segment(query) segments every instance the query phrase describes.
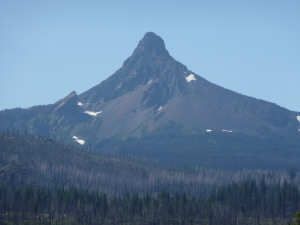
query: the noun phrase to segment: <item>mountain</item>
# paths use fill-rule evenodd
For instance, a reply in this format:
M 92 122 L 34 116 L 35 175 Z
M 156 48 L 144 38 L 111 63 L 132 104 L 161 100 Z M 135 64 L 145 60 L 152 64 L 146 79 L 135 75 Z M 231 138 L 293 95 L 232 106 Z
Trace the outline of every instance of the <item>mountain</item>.
M 164 137 L 168 140 L 173 135 L 182 140 L 181 146 L 199 151 L 199 145 L 195 144 L 199 138 L 209 136 L 203 141 L 212 139 L 218 143 L 218 149 L 222 148 L 225 136 L 226 142 L 238 147 L 237 152 L 243 152 L 252 142 L 256 149 L 262 149 L 262 143 L 274 143 L 268 148 L 271 149 L 275 146 L 290 146 L 294 154 L 300 145 L 300 113 L 291 111 L 275 104 L 242 95 L 226 89 L 212 83 L 201 77 L 170 56 L 162 39 L 150 31 L 142 39 L 132 54 L 115 73 L 94 87 L 79 95 L 74 92 L 54 104 L 26 109 L 17 109 L 0 111 L 0 129 L 21 130 L 26 130 L 31 133 L 51 134 L 62 139 L 67 142 L 77 142 L 83 145 L 90 145 L 103 152 L 103 146 L 114 146 L 113 149 L 122 149 L 123 143 L 127 143 L 126 150 L 130 150 L 139 143 L 144 143 L 145 138 L 151 136 L 156 144 Z M 241 142 L 246 135 L 248 141 L 243 144 L 235 144 Z M 156 150 L 158 145 L 153 145 L 152 149 L 147 146 L 148 151 Z M 107 144 L 107 139 L 121 145 Z M 190 136 L 194 140 L 192 144 L 185 141 L 190 140 Z M 209 152 L 209 145 L 205 145 Z M 131 145 L 127 145 L 130 139 Z
M 158 36 L 153 33 L 146 33 L 131 56 L 126 60 L 121 68 L 103 82 L 80 95 L 79 99 L 85 110 L 102 112 L 96 119 L 95 123 L 101 123 L 97 129 L 97 138 L 102 139 L 110 137 L 126 138 L 131 137 L 137 137 L 154 131 L 172 121 L 180 125 L 185 132 L 194 134 L 208 130 L 229 131 L 253 135 L 266 136 L 270 134 L 291 135 L 300 135 L 299 131 L 300 125 L 296 118 L 298 114 L 268 102 L 244 96 L 225 89 L 209 82 L 188 69 L 182 64 L 173 59 L 165 48 L 164 41 Z

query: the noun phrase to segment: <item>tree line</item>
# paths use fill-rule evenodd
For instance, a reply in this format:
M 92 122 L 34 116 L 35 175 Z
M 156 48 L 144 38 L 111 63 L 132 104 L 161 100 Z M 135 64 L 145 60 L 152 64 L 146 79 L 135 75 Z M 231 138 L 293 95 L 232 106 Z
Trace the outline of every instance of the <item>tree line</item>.
M 185 192 L 175 193 L 164 190 L 156 192 L 142 194 L 125 192 L 121 194 L 110 196 L 104 193 L 71 187 L 46 187 L 24 186 L 10 187 L 0 184 L 0 221 L 4 224 L 103 224 L 109 225 L 114 224 L 206 224 L 212 225 L 219 224 L 287 224 L 299 208 L 300 200 L 299 191 L 294 182 L 285 181 L 281 184 L 267 184 L 263 176 L 259 182 L 252 179 L 248 179 L 238 183 L 236 182 L 211 189 L 209 195 L 196 197 L 188 196 Z
M 136 192 L 140 193 L 155 192 L 165 189 L 171 192 L 184 192 L 189 196 L 199 197 L 204 195 L 207 196 L 212 187 L 218 187 L 233 182 L 240 182 L 245 179 L 251 178 L 258 182 L 264 176 L 266 184 L 271 184 L 282 183 L 285 179 L 289 182 L 294 182 L 300 188 L 300 174 L 294 170 L 284 171 L 250 170 L 234 171 L 209 169 L 201 167 L 186 166 L 173 170 L 161 169 L 118 158 L 101 156 L 94 155 L 66 145 L 62 143 L 46 137 L 36 137 L 25 132 L 25 135 L 0 134 L 0 173 L 1 181 L 6 183 L 9 186 L 24 186 L 33 184 L 37 186 L 60 186 L 69 187 L 74 186 L 80 189 L 86 189 L 104 192 L 109 195 L 119 194 L 125 191 L 131 193 Z

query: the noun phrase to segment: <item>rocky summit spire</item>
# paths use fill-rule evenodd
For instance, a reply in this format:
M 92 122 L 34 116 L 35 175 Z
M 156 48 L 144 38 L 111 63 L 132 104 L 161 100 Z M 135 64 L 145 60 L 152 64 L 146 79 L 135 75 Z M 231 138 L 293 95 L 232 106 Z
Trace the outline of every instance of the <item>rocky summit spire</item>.
M 164 55 L 168 56 L 169 54 L 165 47 L 165 45 L 163 39 L 159 36 L 152 32 L 147 32 L 139 43 L 133 54 L 134 55 L 147 54 L 151 54 L 155 53 L 157 55 Z

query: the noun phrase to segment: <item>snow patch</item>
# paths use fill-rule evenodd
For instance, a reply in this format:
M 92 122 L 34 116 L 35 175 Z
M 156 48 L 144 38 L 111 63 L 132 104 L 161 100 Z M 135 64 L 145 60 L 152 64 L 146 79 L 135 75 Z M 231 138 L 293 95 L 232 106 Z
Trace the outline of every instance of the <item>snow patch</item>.
M 81 139 L 80 139 L 76 136 L 71 137 L 77 142 L 82 145 L 86 142 L 85 141 Z
M 208 129 L 207 128 L 206 132 L 212 132 L 212 130 Z
M 226 129 L 222 130 L 222 132 L 226 132 L 231 133 L 234 131 L 230 130 L 224 130 Z
M 195 81 L 196 79 L 194 75 L 195 74 L 190 74 L 190 75 L 185 77 L 186 80 L 189 84 L 191 81 Z
M 97 112 L 89 111 L 85 111 L 85 113 L 90 115 L 93 116 L 97 116 L 97 115 L 102 113 L 102 111 Z
M 83 103 L 82 102 L 78 102 L 77 105 L 79 106 L 83 106 Z
M 299 122 L 300 122 L 300 116 L 298 116 L 296 117 Z
M 162 107 L 161 105 L 158 109 L 159 112 L 162 108 Z
M 150 84 L 154 81 L 151 80 L 146 84 Z

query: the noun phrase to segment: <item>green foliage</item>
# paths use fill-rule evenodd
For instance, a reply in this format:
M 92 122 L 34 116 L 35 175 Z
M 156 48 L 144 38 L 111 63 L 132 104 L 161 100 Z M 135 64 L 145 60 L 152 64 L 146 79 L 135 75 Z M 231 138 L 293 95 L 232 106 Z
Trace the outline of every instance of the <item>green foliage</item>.
M 0 135 L 0 223 L 15 224 L 156 224 L 265 224 L 276 221 L 287 221 L 298 208 L 300 202 L 296 170 L 291 176 L 290 172 L 279 173 L 274 171 L 264 172 L 242 172 L 234 173 L 226 171 L 218 171 L 185 167 L 179 172 L 156 169 L 120 159 L 96 156 L 77 149 L 72 149 L 59 142 L 43 137 L 35 137 L 28 134 L 23 138 L 20 131 L 18 135 Z M 298 214 L 293 221 L 297 223 Z
M 56 224 L 59 222 L 66 224 L 71 221 L 75 224 L 156 224 L 162 223 L 167 224 L 206 224 L 205 220 L 215 224 L 232 224 L 236 220 L 240 221 L 235 224 L 244 224 L 245 219 L 250 224 L 256 224 L 259 217 L 262 224 L 272 220 L 286 220 L 290 217 L 289 212 L 295 211 L 299 205 L 299 192 L 296 186 L 292 183 L 284 182 L 283 184 L 269 185 L 265 184 L 263 178 L 258 185 L 251 179 L 238 183 L 233 183 L 229 185 L 222 186 L 212 191 L 209 196 L 200 196 L 199 198 L 189 197 L 184 193 L 171 193 L 165 190 L 155 193 L 149 193 L 142 195 L 137 193 L 129 194 L 128 192 L 118 195 L 108 197 L 105 193 L 100 193 L 74 187 L 67 188 L 59 187 L 34 187 L 30 186 L 22 187 L 9 187 L 0 185 L 0 221 L 12 222 L 16 224 L 25 221 L 33 222 L 36 224 L 44 223 L 51 224 Z M 292 225 L 298 225 L 300 220 L 300 211 L 295 214 Z
M 289 223 L 289 225 L 300 225 L 300 210 L 298 210 L 296 214 L 293 215 L 292 223 Z

